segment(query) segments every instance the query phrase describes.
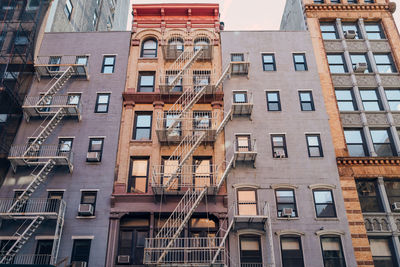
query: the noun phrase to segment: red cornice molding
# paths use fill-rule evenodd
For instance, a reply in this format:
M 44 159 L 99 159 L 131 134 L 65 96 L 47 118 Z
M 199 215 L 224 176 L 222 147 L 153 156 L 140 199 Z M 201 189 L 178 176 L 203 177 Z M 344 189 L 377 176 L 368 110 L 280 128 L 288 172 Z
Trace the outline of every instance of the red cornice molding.
M 337 160 L 337 164 L 340 165 L 373 165 L 377 166 L 382 165 L 400 165 L 400 158 L 398 157 L 338 157 Z
M 124 102 L 133 102 L 136 104 L 154 104 L 152 103 L 160 101 L 166 104 L 172 104 L 176 102 L 181 95 L 180 93 L 163 94 L 159 93 L 141 93 L 135 92 L 135 88 L 128 88 L 131 89 L 123 93 L 123 98 Z M 206 94 L 201 97 L 198 102 L 200 104 L 210 103 L 210 104 L 214 101 L 223 101 L 224 94 L 222 92 L 218 92 L 213 94 Z

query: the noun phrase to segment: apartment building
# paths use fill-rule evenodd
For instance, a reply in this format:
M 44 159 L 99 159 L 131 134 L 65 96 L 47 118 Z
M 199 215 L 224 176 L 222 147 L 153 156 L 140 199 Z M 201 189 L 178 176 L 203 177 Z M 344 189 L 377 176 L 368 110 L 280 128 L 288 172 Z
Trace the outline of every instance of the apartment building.
M 399 155 L 400 148 L 399 131 L 400 123 L 398 99 L 400 98 L 400 79 L 398 71 L 400 66 L 400 37 L 392 15 L 396 8 L 395 3 L 385 0 L 327 0 L 323 1 L 301 0 L 287 2 L 286 9 L 282 19 L 281 28 L 287 30 L 308 30 L 311 35 L 314 51 L 317 56 L 317 63 L 324 99 L 328 114 L 350 230 L 358 266 L 400 266 L 400 246 L 399 233 L 400 229 L 399 204 L 398 200 L 400 181 Z
M 129 20 L 130 0 L 53 0 L 50 8 L 46 26 L 46 32 L 79 32 L 102 31 L 123 31 L 127 30 L 127 26 L 131 23 Z
M 221 87 L 223 79 L 227 77 L 229 70 L 221 71 L 219 6 L 215 4 L 159 4 L 139 5 L 133 4 L 134 16 L 126 87 L 123 96 L 123 106 L 117 162 L 117 174 L 114 185 L 108 242 L 107 266 L 140 266 L 147 265 L 170 266 L 203 266 L 211 264 L 224 264 L 226 259 L 225 244 L 228 222 L 227 217 L 225 179 L 231 165 L 225 161 L 224 136 L 223 130 L 231 115 L 223 113 L 223 93 Z
M 125 84 L 130 38 L 130 32 L 95 32 L 91 33 L 46 33 L 34 65 L 36 77 L 22 106 L 25 118 L 20 127 L 8 157 L 12 166 L 0 190 L 0 214 L 2 222 L 0 229 L 1 251 L 0 264 L 25 264 L 37 266 L 54 266 L 59 263 L 68 266 L 104 266 L 105 262 L 110 206 L 109 197 L 112 193 L 122 102 L 122 94 Z M 113 40 L 113 46 L 109 46 L 109 40 Z
M 229 239 L 230 266 L 356 266 L 336 164 L 328 119 L 319 79 L 318 71 L 310 36 L 308 32 L 258 31 L 222 31 L 221 38 L 223 65 L 231 65 L 233 76 L 224 82 L 224 107 L 226 112 L 231 111 L 234 118 L 225 126 L 226 161 L 233 160 L 234 164 L 227 178 L 229 219 L 234 223 Z

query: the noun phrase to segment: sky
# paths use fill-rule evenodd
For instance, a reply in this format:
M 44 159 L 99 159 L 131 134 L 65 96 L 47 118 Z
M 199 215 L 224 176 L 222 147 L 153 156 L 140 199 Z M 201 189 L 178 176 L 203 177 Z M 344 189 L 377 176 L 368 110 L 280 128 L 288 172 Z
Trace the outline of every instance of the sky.
M 137 4 L 158 3 L 220 3 L 220 9 L 221 19 L 225 24 L 225 30 L 279 30 L 282 15 L 286 0 L 210 0 L 130 0 Z M 397 11 L 394 14 L 399 31 L 400 29 L 400 0 L 390 0 L 396 3 L 397 7 Z

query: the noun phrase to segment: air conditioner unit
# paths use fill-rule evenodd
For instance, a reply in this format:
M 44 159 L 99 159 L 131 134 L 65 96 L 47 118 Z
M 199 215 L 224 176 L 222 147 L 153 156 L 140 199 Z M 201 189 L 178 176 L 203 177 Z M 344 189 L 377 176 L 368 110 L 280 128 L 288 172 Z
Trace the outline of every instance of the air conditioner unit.
M 118 255 L 118 264 L 129 264 L 130 262 L 130 255 Z
M 78 213 L 79 215 L 84 216 L 93 216 L 93 205 L 91 204 L 79 204 Z
M 90 162 L 99 162 L 100 160 L 100 153 L 98 152 L 88 152 L 87 155 L 87 161 Z
M 275 151 L 275 158 L 286 158 L 286 154 L 284 150 L 277 150 L 279 151 Z
M 348 30 L 344 32 L 344 35 L 346 39 L 354 39 L 356 36 L 356 31 L 354 30 Z
M 365 71 L 366 69 L 367 71 L 367 63 L 357 63 L 355 67 L 354 68 L 354 72 L 359 73 L 364 73 Z
M 400 202 L 394 202 L 392 205 L 393 210 L 396 211 L 400 211 Z
M 74 261 L 71 263 L 72 267 L 87 267 L 87 262 L 81 261 Z
M 293 209 L 291 208 L 283 208 L 282 212 L 282 216 L 289 217 L 291 217 L 293 212 Z

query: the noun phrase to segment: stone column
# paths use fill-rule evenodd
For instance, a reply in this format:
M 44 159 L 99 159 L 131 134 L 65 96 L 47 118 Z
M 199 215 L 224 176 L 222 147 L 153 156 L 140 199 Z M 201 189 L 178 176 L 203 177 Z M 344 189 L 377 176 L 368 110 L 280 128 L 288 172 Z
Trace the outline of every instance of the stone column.
M 106 258 L 106 267 L 113 267 L 115 262 L 116 262 L 118 243 L 119 237 L 119 229 L 121 214 L 112 212 L 110 215 L 109 232 L 108 238 L 108 242 Z

